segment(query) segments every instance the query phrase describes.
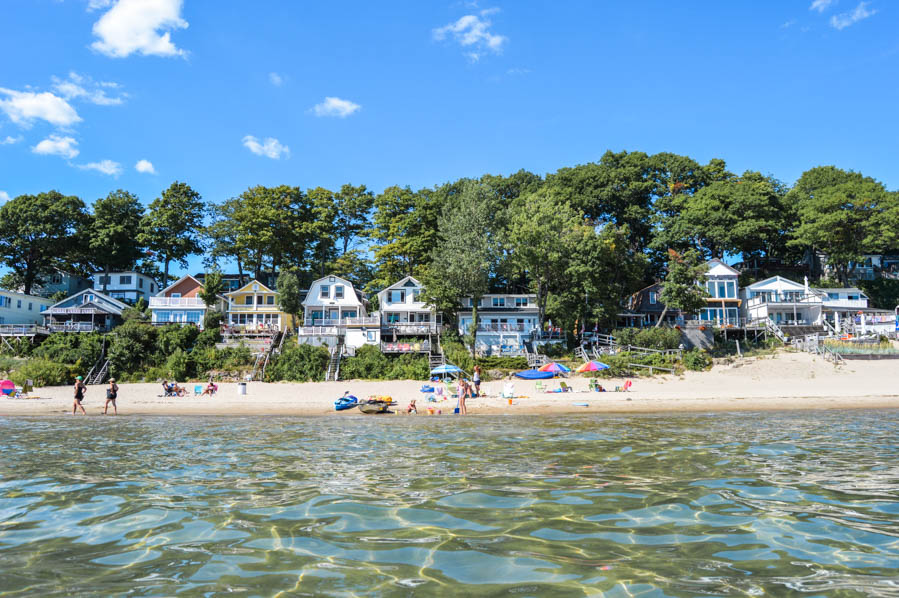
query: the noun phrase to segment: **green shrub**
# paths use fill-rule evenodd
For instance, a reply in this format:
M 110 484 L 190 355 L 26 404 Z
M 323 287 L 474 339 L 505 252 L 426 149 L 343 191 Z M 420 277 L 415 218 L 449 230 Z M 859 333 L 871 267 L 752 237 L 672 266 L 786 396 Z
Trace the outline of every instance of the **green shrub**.
M 54 333 L 47 337 L 41 344 L 34 348 L 33 355 L 37 358 L 53 362 L 73 365 L 79 363 L 86 367 L 92 367 L 100 357 L 104 340 L 103 334 L 95 333 Z
M 193 346 L 199 334 L 199 330 L 193 326 L 183 326 L 176 324 L 171 324 L 157 329 L 155 345 L 158 356 L 157 362 L 167 362 L 168 358 L 177 351 L 189 351 Z
M 414 354 L 404 354 L 396 356 L 389 356 L 381 353 L 377 346 L 367 345 L 358 349 L 354 357 L 346 358 L 341 362 L 340 375 L 341 379 L 367 379 L 390 380 L 412 379 L 425 380 L 430 376 L 429 361 L 426 356 Z
M 11 378 L 14 383 L 21 386 L 28 380 L 32 380 L 35 386 L 56 386 L 73 384 L 76 371 L 72 366 L 43 359 L 31 359 L 15 371 Z
M 660 350 L 673 349 L 678 348 L 681 343 L 681 332 L 674 328 L 661 327 L 657 328 L 629 328 L 617 329 L 612 333 L 619 345 L 630 345 Z
M 446 360 L 460 368 L 466 372 L 471 373 L 474 366 L 474 360 L 467 348 L 461 342 L 448 340 L 441 343 Z
M 17 358 L 5 355 L 0 355 L 0 372 L 7 376 L 14 371 L 23 365 L 25 361 Z
M 545 343 L 537 346 L 537 351 L 551 358 L 556 359 L 567 356 L 568 350 L 566 344 L 562 343 Z
M 112 335 L 113 339 L 110 345 L 108 355 L 111 362 L 112 372 L 119 377 L 126 373 L 135 372 L 157 364 L 153 361 L 154 351 L 157 332 L 153 326 L 136 320 L 130 320 L 116 328 Z
M 686 369 L 693 371 L 702 371 L 708 369 L 712 364 L 712 358 L 705 352 L 698 349 L 692 349 L 683 353 L 683 364 Z
M 292 345 L 285 348 L 282 353 L 273 360 L 268 367 L 266 373 L 267 381 L 320 381 L 324 379 L 329 357 L 327 348 L 308 345 Z
M 219 327 L 207 328 L 200 332 L 194 342 L 194 350 L 198 350 L 214 348 L 216 344 L 222 341 L 222 336 Z
M 213 329 L 219 332 L 225 314 L 217 310 L 207 310 L 204 316 L 203 327 L 205 332 Z
M 505 369 L 522 370 L 528 368 L 527 359 L 524 357 L 515 357 L 493 356 L 476 358 L 477 364 L 481 366 L 482 370 L 493 369 Z
M 194 363 L 188 354 L 180 348 L 171 353 L 165 363 L 165 369 L 167 376 L 171 379 L 179 381 L 187 380 L 192 376 L 194 368 Z

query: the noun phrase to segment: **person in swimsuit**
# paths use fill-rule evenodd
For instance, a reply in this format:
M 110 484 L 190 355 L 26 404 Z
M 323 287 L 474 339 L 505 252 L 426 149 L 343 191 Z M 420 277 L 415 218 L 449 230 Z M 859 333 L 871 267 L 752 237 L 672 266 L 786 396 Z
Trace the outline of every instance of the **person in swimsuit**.
M 74 386 L 74 392 L 73 415 L 76 414 L 79 407 L 85 416 L 86 412 L 82 404 L 82 401 L 86 392 L 86 387 L 82 380 L 83 380 L 82 376 L 77 376 L 75 385 Z
M 479 365 L 475 365 L 473 373 L 474 391 L 474 396 L 480 396 L 481 374 L 481 369 Z
M 109 404 L 112 403 L 114 410 L 114 415 L 117 415 L 117 408 L 116 403 L 118 388 L 114 378 L 110 378 L 109 385 L 106 395 L 106 400 L 103 413 L 105 416 L 107 413 Z

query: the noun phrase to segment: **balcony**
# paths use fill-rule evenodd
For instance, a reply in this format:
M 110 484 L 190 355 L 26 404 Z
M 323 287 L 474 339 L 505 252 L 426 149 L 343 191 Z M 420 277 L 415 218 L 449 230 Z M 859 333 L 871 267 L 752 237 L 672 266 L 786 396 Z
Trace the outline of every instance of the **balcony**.
M 239 304 L 230 304 L 228 307 L 228 311 L 232 313 L 246 313 L 250 312 L 255 313 L 280 313 L 280 308 L 278 305 L 266 304 L 257 304 L 253 305 Z
M 768 296 L 762 295 L 754 297 L 750 297 L 747 302 L 747 306 L 749 309 L 763 305 L 771 305 L 790 306 L 794 305 L 801 306 L 810 306 L 821 305 L 823 302 L 821 297 L 817 295 L 785 296 L 772 295 Z
M 198 297 L 150 297 L 149 304 L 149 308 L 205 308 L 206 304 Z
M 417 335 L 436 334 L 441 326 L 435 322 L 387 322 L 380 325 L 384 333 L 394 333 L 404 335 Z
M 339 328 L 335 326 L 304 326 L 297 329 L 298 336 L 338 336 L 339 332 Z
M 380 322 L 378 317 L 367 316 L 363 317 L 333 318 L 304 318 L 304 327 L 336 327 L 359 326 L 378 326 Z
M 534 328 L 530 325 L 514 323 L 480 323 L 477 328 L 478 332 L 505 332 L 526 333 L 530 333 Z
M 859 299 L 858 300 L 842 299 L 824 299 L 824 307 L 831 309 L 859 309 L 868 307 L 868 301 Z
M 429 341 L 411 342 L 380 342 L 380 349 L 382 353 L 428 353 L 430 350 L 430 345 Z

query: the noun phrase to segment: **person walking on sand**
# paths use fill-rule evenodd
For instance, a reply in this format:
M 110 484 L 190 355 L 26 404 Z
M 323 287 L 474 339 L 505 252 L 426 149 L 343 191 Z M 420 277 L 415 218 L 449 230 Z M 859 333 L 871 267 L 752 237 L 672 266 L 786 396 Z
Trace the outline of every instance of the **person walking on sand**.
M 78 409 L 81 409 L 82 414 L 86 416 L 86 412 L 82 404 L 82 401 L 86 392 L 86 387 L 82 380 L 83 380 L 82 376 L 77 376 L 74 388 L 74 392 L 73 415 L 76 415 Z
M 459 395 L 458 406 L 460 415 L 464 415 L 467 414 L 466 399 L 470 396 L 471 390 L 469 384 L 464 380 L 460 381 Z
M 118 386 L 114 378 L 110 378 L 109 382 L 109 386 L 106 392 L 106 402 L 105 402 L 103 414 L 106 415 L 108 410 L 108 407 L 111 401 L 114 411 L 114 415 L 117 415 L 117 409 L 116 402 L 118 390 Z
M 474 396 L 480 397 L 481 372 L 481 369 L 479 365 L 475 365 L 473 372 L 474 392 Z

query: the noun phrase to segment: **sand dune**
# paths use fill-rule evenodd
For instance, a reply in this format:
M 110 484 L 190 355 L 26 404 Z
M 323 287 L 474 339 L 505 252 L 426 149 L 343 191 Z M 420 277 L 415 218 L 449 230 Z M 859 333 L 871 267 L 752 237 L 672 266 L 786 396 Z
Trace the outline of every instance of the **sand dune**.
M 526 414 L 603 412 L 618 413 L 687 412 L 749 410 L 865 408 L 899 408 L 899 362 L 890 360 L 848 362 L 838 368 L 813 355 L 785 352 L 776 356 L 747 360 L 738 365 L 717 365 L 707 372 L 633 380 L 632 392 L 604 392 L 544 393 L 536 391 L 534 382 L 514 381 L 517 397 L 512 405 L 499 397 L 504 381 L 487 382 L 483 386 L 488 396 L 468 401 L 470 414 Z M 340 417 L 365 417 L 356 410 L 334 413 L 333 401 L 347 391 L 361 398 L 371 395 L 391 395 L 403 409 L 411 399 L 417 399 L 421 415 L 429 405 L 449 415 L 455 406 L 455 399 L 426 404 L 420 390 L 422 381 L 341 381 L 316 383 L 249 383 L 247 396 L 238 395 L 237 384 L 222 384 L 215 397 L 164 398 L 159 384 L 121 384 L 118 405 L 121 414 L 192 414 L 241 415 L 260 414 L 333 415 Z M 72 390 L 68 387 L 48 387 L 35 390 L 40 399 L 0 399 L 0 415 L 47 415 L 72 413 Z M 100 414 L 105 398 L 105 386 L 90 386 L 84 404 L 89 415 Z M 574 376 L 568 382 L 578 391 L 586 391 L 588 380 Z M 623 384 L 623 379 L 601 381 L 607 389 Z M 558 387 L 556 383 L 548 381 L 548 388 Z

